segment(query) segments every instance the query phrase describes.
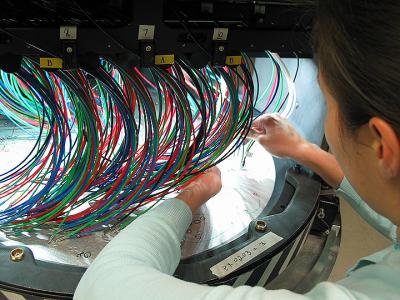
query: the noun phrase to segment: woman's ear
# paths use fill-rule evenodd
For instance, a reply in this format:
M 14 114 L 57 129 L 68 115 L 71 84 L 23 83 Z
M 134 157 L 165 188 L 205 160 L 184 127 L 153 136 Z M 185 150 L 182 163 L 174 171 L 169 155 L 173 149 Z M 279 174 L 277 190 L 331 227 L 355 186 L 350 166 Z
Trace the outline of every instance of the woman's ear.
M 381 174 L 387 179 L 392 179 L 396 177 L 400 176 L 400 140 L 397 134 L 390 124 L 384 120 L 378 117 L 372 117 L 369 122 L 369 129 L 372 136 L 372 146 L 375 152 Z

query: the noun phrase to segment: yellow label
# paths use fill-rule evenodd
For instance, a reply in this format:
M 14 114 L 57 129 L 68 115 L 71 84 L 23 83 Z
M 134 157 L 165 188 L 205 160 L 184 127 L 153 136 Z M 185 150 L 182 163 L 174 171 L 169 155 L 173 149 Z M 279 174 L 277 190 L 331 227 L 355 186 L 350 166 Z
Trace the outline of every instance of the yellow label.
M 241 64 L 242 56 L 226 56 L 226 65 L 232 66 L 239 65 Z
M 60 69 L 62 68 L 62 64 L 63 62 L 61 58 L 42 58 L 41 56 L 40 61 L 40 67 L 44 69 Z
M 156 55 L 155 58 L 155 64 L 158 65 L 173 65 L 174 63 L 174 54 L 170 54 L 166 55 Z

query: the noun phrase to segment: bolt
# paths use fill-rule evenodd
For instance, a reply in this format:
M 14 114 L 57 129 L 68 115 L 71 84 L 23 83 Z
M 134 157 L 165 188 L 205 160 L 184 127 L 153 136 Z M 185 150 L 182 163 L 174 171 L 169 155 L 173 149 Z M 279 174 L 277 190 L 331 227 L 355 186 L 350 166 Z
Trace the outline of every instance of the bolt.
M 320 219 L 324 219 L 325 217 L 325 210 L 322 208 L 320 208 L 318 214 L 318 218 Z
M 224 50 L 224 46 L 219 46 L 219 48 L 218 48 L 220 52 L 223 52 Z
M 267 230 L 267 223 L 263 220 L 257 220 L 255 226 L 255 228 L 257 231 L 264 232 Z
M 73 48 L 71 47 L 67 47 L 66 50 L 67 53 L 72 53 L 73 52 Z
M 21 248 L 16 248 L 12 250 L 10 254 L 10 259 L 15 262 L 18 262 L 23 260 L 25 254 L 23 249 Z
M 148 52 L 150 52 L 152 49 L 152 47 L 150 46 L 146 46 L 145 50 Z

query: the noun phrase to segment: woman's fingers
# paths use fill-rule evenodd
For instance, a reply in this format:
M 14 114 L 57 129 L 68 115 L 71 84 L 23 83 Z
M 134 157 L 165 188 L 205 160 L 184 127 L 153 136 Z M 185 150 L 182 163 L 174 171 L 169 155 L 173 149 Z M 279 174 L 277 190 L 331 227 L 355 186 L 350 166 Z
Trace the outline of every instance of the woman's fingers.
M 247 138 L 255 139 L 261 135 L 266 134 L 265 129 L 256 127 L 251 127 L 248 133 Z
M 261 116 L 255 120 L 253 121 L 252 128 L 256 128 L 264 130 L 264 134 L 268 129 L 272 128 L 278 124 L 285 121 L 286 119 L 282 117 L 278 114 L 274 113 L 275 114 L 266 114 Z
M 216 166 L 215 166 L 211 168 L 212 172 L 220 176 L 221 174 L 221 173 L 220 169 Z
M 220 170 L 217 166 L 214 166 L 204 171 L 203 173 L 214 173 L 220 176 L 221 175 L 221 171 Z

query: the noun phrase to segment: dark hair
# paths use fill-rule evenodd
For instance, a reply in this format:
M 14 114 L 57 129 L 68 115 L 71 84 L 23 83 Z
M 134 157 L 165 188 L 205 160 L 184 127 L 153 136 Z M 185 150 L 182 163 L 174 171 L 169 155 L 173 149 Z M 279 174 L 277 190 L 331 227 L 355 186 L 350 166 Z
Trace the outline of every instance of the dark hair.
M 362 125 L 368 122 L 371 117 L 378 116 L 387 121 L 400 136 L 400 1 L 374 0 L 321 0 L 314 2 L 315 21 L 312 40 L 318 66 L 321 74 L 330 92 L 338 103 L 341 119 L 346 127 L 353 132 Z

